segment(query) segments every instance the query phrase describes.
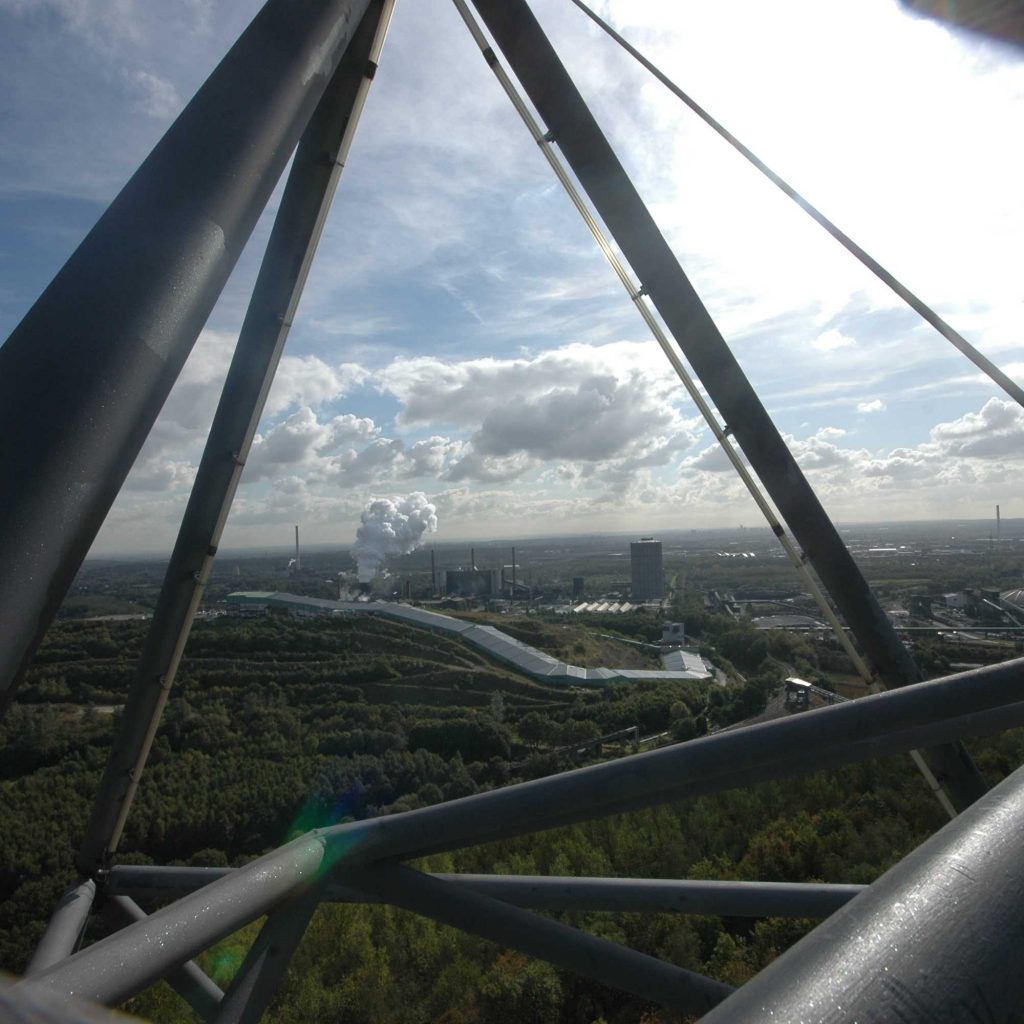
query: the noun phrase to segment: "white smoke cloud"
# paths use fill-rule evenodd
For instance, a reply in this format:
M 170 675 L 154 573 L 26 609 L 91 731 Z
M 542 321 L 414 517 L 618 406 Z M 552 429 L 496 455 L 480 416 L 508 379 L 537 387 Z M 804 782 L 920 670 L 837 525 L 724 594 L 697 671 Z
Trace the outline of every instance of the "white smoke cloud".
M 362 513 L 356 541 L 350 551 L 358 566 L 359 582 L 369 582 L 387 556 L 409 553 L 419 546 L 424 534 L 436 532 L 438 523 L 435 505 L 429 502 L 424 492 L 414 492 L 406 497 L 397 496 L 372 500 Z

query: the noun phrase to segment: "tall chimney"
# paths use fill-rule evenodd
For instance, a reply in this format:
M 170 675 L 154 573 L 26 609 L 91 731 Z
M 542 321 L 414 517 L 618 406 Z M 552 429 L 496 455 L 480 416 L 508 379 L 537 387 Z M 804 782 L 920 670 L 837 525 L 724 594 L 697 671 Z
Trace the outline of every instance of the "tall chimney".
M 512 598 L 514 601 L 516 594 L 516 558 L 515 549 L 513 545 L 512 552 Z
M 470 568 L 475 571 L 476 570 L 475 555 L 475 548 L 471 547 L 471 561 Z
M 997 540 L 1000 539 L 1001 531 L 1000 507 L 997 503 L 996 508 L 996 514 Z
M 300 560 L 299 537 L 299 525 L 295 524 L 295 563 L 294 567 L 296 571 L 300 569 L 301 565 Z
M 436 598 L 438 594 L 437 583 L 436 563 L 435 558 L 435 550 L 432 546 L 431 551 L 431 564 L 432 586 L 432 596 Z

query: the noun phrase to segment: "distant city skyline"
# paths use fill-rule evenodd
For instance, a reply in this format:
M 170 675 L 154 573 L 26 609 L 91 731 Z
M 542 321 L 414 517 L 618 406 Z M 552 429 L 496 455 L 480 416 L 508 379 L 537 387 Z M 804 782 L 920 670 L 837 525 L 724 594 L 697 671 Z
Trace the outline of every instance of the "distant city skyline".
M 368 499 L 423 490 L 438 509 L 438 542 L 611 532 L 638 535 L 721 525 L 762 527 L 754 508 L 492 78 L 448 0 L 400 4 L 367 107 L 223 541 L 223 549 L 285 546 L 296 521 L 307 545 L 349 545 Z M 567 3 L 534 0 L 535 10 L 704 300 L 832 516 L 843 522 L 988 517 L 998 502 L 1011 519 L 1024 465 L 1024 414 Z M 1024 62 L 1018 52 L 910 15 L 897 2 L 667 5 L 605 0 L 597 10 L 1014 378 L 1024 382 L 1024 209 L 1018 185 L 1024 174 Z M 6 143 L 0 155 L 0 336 L 6 336 L 260 6 L 259 0 L 168 0 L 157 9 L 114 0 L 0 2 L 0 123 Z M 271 222 L 263 218 L 93 549 L 93 555 L 170 550 Z
M 529 537 L 513 534 L 506 535 L 431 537 L 410 554 L 389 556 L 388 564 L 421 559 L 429 561 L 429 550 L 448 551 L 464 547 L 468 562 L 469 547 L 474 545 L 483 556 L 517 545 L 584 543 L 589 540 L 612 539 L 623 545 L 622 557 L 629 557 L 628 545 L 639 538 L 639 532 L 610 530 L 579 533 L 544 533 Z M 840 533 L 881 531 L 882 535 L 892 530 L 971 530 L 968 540 L 994 539 L 996 535 L 995 517 L 984 519 L 973 519 L 836 522 Z M 747 534 L 774 550 L 778 541 L 767 526 L 754 523 L 749 526 L 671 528 L 659 533 L 658 539 L 668 544 L 679 544 L 684 540 L 697 541 L 723 535 L 735 535 L 735 542 Z M 261 557 L 266 554 L 287 559 L 294 555 L 294 537 L 292 533 L 289 540 L 272 539 L 266 544 L 221 547 L 218 553 L 219 560 Z M 169 545 L 166 549 L 156 548 L 132 551 L 90 552 L 90 560 L 163 560 L 171 554 Z M 302 552 L 319 554 L 350 551 L 356 537 L 325 542 L 302 542 Z M 1002 541 L 1015 542 L 1024 537 L 1024 517 L 1002 517 Z M 779 558 L 785 557 L 778 546 Z

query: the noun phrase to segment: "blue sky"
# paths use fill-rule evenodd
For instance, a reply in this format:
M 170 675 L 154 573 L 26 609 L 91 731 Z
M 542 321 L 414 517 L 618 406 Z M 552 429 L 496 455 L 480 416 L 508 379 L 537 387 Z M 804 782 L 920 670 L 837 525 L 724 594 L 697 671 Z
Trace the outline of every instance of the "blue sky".
M 400 0 L 391 34 L 225 537 L 226 546 L 287 544 L 295 521 L 310 542 L 349 543 L 368 498 L 422 490 L 437 504 L 442 538 L 757 524 L 759 518 L 491 75 L 448 0 Z M 942 518 L 1021 514 L 1024 414 L 565 1 L 535 0 L 534 8 L 705 301 L 832 514 L 839 520 Z M 1019 54 L 907 15 L 891 0 L 730 3 L 606 0 L 596 8 L 766 160 L 1016 379 L 1024 381 L 1024 134 L 1024 61 Z M 0 0 L 0 336 L 6 336 L 258 8 L 256 0 Z M 259 225 L 97 542 L 96 554 L 161 549 L 172 542 L 270 226 L 269 214 Z

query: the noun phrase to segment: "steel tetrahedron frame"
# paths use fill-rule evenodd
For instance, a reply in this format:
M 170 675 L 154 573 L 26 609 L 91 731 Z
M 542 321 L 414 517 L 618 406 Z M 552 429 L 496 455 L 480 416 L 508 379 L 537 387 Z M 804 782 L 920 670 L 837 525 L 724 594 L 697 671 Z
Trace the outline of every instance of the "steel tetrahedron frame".
M 642 313 L 648 297 L 723 417 L 715 436 L 733 437 L 837 607 L 886 693 L 404 813 L 315 830 L 234 870 L 120 866 L 117 845 L 156 731 L 387 31 L 394 0 L 270 0 L 0 350 L 0 421 L 25 441 L 0 462 L 5 501 L 0 509 L 0 604 L 6 629 L 0 645 L 0 686 L 9 702 L 293 149 L 292 168 L 117 735 L 78 857 L 81 878 L 58 905 L 23 980 L 0 996 L 0 1006 L 45 1000 L 52 1019 L 75 1019 L 69 996 L 113 1006 L 165 977 L 206 1021 L 258 1021 L 320 901 L 377 902 L 397 905 L 680 1011 L 714 1020 L 1007 1020 L 1016 1011 L 1024 986 L 1016 961 L 1024 933 L 1024 865 L 1014 842 L 1024 828 L 1024 775 L 1020 769 L 989 793 L 960 741 L 1024 724 L 1024 659 L 925 683 L 524 0 L 472 0 L 479 15 L 544 123 L 535 136 L 551 153 L 556 146 L 637 278 L 612 261 Z M 401 863 L 421 856 L 883 755 L 922 749 L 952 822 L 871 886 L 426 874 Z M 571 909 L 823 917 L 823 924 L 739 990 L 535 913 Z M 226 993 L 199 969 L 191 958 L 263 914 L 268 918 Z M 455 0 L 487 62 L 515 92 L 492 47 L 461 0 Z M 78 950 L 87 918 L 96 909 L 117 928 L 110 936 Z M 170 901 L 150 915 L 134 901 Z M 576 191 L 572 199 L 603 236 Z

